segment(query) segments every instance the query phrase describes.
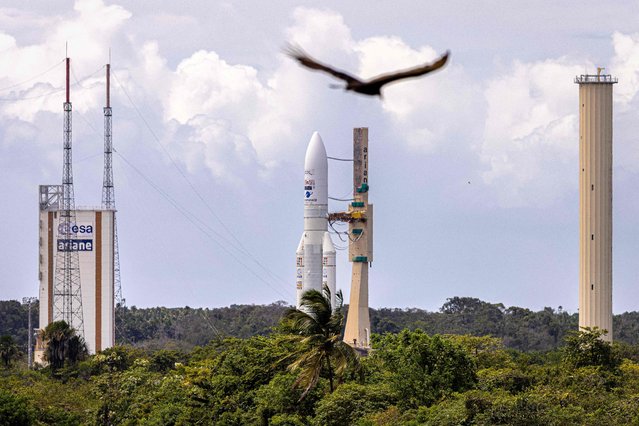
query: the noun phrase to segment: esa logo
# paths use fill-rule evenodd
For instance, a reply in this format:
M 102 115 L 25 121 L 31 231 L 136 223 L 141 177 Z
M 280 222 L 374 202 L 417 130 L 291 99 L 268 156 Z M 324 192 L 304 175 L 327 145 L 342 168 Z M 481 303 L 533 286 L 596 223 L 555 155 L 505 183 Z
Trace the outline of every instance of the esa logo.
M 91 235 L 93 232 L 93 225 L 89 224 L 75 224 L 60 223 L 58 226 L 58 234 L 61 235 L 79 234 L 84 235 Z
M 307 198 L 307 199 L 311 197 L 312 193 L 311 191 L 306 191 L 305 194 L 305 198 Z

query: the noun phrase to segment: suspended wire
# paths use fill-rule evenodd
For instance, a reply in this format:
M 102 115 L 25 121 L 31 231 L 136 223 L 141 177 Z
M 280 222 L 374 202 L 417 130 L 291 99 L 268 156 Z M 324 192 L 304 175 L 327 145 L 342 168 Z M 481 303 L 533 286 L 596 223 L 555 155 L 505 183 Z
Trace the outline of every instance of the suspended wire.
M 115 150 L 113 151 L 129 166 L 137 173 L 153 188 L 161 195 L 193 225 L 197 228 L 212 241 L 216 244 L 254 276 L 285 298 L 290 297 L 283 293 L 250 268 L 223 244 L 216 240 L 212 235 L 207 232 L 206 227 L 203 221 L 196 217 L 186 209 L 181 206 L 169 195 L 144 174 L 121 154 Z
M 272 287 L 269 283 L 265 281 L 246 266 L 236 257 L 210 235 L 199 226 L 191 220 L 189 219 L 188 214 L 191 214 L 192 218 L 196 220 L 201 224 L 223 239 L 223 237 L 204 222 L 182 207 L 156 184 L 155 184 L 138 169 L 130 163 L 127 159 L 114 149 L 113 151 L 129 166 L 139 174 L 150 185 L 161 195 L 170 202 L 173 206 L 210 239 L 220 246 L 237 261 L 249 271 L 263 281 L 270 287 L 284 297 L 287 298 L 287 296 L 277 289 Z M 219 330 L 204 313 L 200 309 L 200 314 L 203 316 L 205 321 L 214 332 L 218 338 L 223 338 L 223 334 Z M 89 126 L 95 133 L 99 135 L 97 129 L 81 115 L 80 116 Z M 99 153 L 84 158 L 77 161 L 81 161 L 101 155 L 103 153 Z M 187 286 L 192 293 L 193 293 L 192 289 Z
M 334 157 L 327 156 L 327 159 L 338 161 L 351 162 L 355 161 L 352 159 L 345 159 Z
M 203 231 L 201 227 L 194 223 L 188 218 L 187 213 L 191 214 L 192 218 L 198 221 L 203 226 L 207 228 L 216 235 L 227 242 L 230 243 L 225 237 L 213 229 L 206 223 L 185 209 L 178 205 L 178 203 L 156 185 L 138 169 L 134 166 L 119 153 L 116 149 L 112 150 L 139 174 L 164 197 L 179 211 L 206 235 L 221 247 L 248 270 L 255 275 L 257 275 L 240 261 L 221 244 L 218 241 L 214 240 L 212 236 Z M 98 136 L 99 134 L 96 128 L 80 113 L 80 116 Z M 288 297 L 278 290 L 274 289 L 276 291 L 285 298 Z M 83 159 L 84 160 L 102 154 L 100 153 Z M 272 288 L 269 283 L 265 281 L 260 277 L 259 278 Z M 218 330 L 216 331 L 218 337 L 222 337 Z M 239 251 L 236 247 L 231 244 L 232 247 Z
M 338 231 L 334 228 L 333 223 L 329 222 L 329 225 L 333 230 L 340 240 L 340 241 L 344 242 L 348 242 L 346 240 L 342 238 L 341 234 L 346 234 L 348 233 Z
M 74 160 L 75 163 L 77 163 L 85 161 L 102 155 L 102 152 L 86 156 L 82 158 Z
M 162 143 L 139 109 L 126 89 L 117 76 L 113 69 L 111 72 L 120 89 L 122 90 L 140 118 L 157 143 L 162 149 L 176 169 L 192 190 L 212 215 L 235 241 L 240 248 L 235 248 L 244 254 L 256 264 L 265 272 L 269 275 L 283 283 L 287 282 L 272 272 L 258 261 L 255 256 L 248 251 L 230 229 L 215 212 L 209 204 L 200 193 L 179 166 L 167 149 Z
M 156 185 L 138 169 L 134 166 L 115 149 L 113 151 L 124 160 L 126 164 L 133 168 L 140 175 L 165 198 L 192 223 L 206 235 L 222 248 L 254 275 L 257 275 L 251 270 L 220 243 L 214 239 L 211 235 L 202 230 L 200 226 L 196 224 L 189 218 L 187 214 L 190 214 L 194 220 L 198 221 L 201 225 L 208 229 L 213 233 L 228 243 L 231 243 L 225 237 L 213 229 L 206 223 L 182 207 L 164 191 L 160 189 L 158 185 Z M 80 113 L 80 116 L 90 127 L 97 134 L 99 134 L 93 125 L 89 122 Z M 277 289 L 273 288 L 270 284 L 258 276 L 263 281 L 282 296 L 287 298 L 287 296 Z M 80 161 L 94 157 L 101 154 L 101 153 L 84 158 Z M 236 247 L 231 244 L 232 247 L 239 251 Z M 218 332 L 218 337 L 222 337 L 221 336 Z
M 328 196 L 328 200 L 329 199 L 337 201 L 352 201 L 355 199 L 353 198 L 337 198 Z
M 11 98 L 0 98 L 0 102 L 14 102 L 18 101 L 31 100 L 46 97 L 50 95 L 64 91 L 67 88 L 62 87 L 43 94 L 36 95 L 32 96 L 21 97 Z M 74 86 L 80 84 L 80 82 L 92 77 L 100 71 L 104 66 L 91 74 L 84 77 L 79 81 L 71 86 Z
M 97 130 L 93 125 L 83 114 L 78 112 L 79 111 L 74 111 L 78 117 L 79 116 L 82 119 L 87 126 L 93 130 L 93 132 L 94 132 L 99 135 L 98 131 Z
M 215 325 L 211 321 L 211 319 L 205 316 L 205 321 L 213 331 L 220 339 L 224 336 Z M 127 173 L 122 173 L 122 178 L 128 182 L 128 186 L 132 186 L 132 182 L 129 182 L 127 175 Z M 186 286 L 193 295 L 195 295 L 191 287 L 186 282 Z M 128 341 L 132 344 L 134 344 L 128 337 L 124 336 L 124 339 Z M 201 315 L 205 315 L 203 311 L 199 309 Z M 116 331 L 120 334 L 120 330 L 116 326 Z M 118 167 L 120 163 L 117 161 Z M 124 169 L 121 170 L 124 171 Z M 136 200 L 138 199 L 133 199 Z
M 41 73 L 13 85 L 2 88 L 0 88 L 0 91 L 4 91 L 9 90 L 27 83 L 33 80 L 46 74 L 59 66 L 66 61 L 63 58 L 62 60 Z
M 199 313 L 200 315 L 209 326 L 212 331 L 217 335 L 218 339 L 222 339 L 224 337 L 217 327 L 211 322 L 209 317 L 204 312 L 202 308 L 195 308 Z M 195 299 L 198 296 L 195 294 L 190 286 L 187 286 L 187 287 Z
M 31 100 L 49 96 L 50 95 L 61 92 L 65 90 L 65 88 L 60 88 L 43 94 L 26 97 L 16 98 L 0 98 L 0 102 L 13 102 L 18 101 Z
M 75 111 L 80 117 L 94 132 L 97 135 L 101 137 L 100 133 L 98 131 L 89 120 L 86 119 L 83 114 L 78 112 L 79 111 Z M 75 73 L 74 68 L 75 67 L 71 66 L 71 73 L 75 81 L 75 85 L 79 86 L 81 89 L 88 90 L 83 86 L 82 86 L 81 82 L 77 77 Z M 85 77 L 83 80 L 91 77 L 96 74 L 100 71 L 105 68 L 104 64 L 102 67 L 89 76 Z

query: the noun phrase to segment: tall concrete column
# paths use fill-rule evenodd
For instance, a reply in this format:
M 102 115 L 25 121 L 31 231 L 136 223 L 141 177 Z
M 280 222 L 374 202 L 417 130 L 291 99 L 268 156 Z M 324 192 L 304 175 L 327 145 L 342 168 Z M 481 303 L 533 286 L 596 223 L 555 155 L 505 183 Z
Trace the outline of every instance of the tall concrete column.
M 354 189 L 353 196 L 354 200 L 349 207 L 349 260 L 352 264 L 352 272 L 349 308 L 344 335 L 344 341 L 350 345 L 363 350 L 370 348 L 370 324 L 368 298 L 368 268 L 373 259 L 373 205 L 368 203 L 369 178 L 368 171 L 368 128 L 355 128 L 353 132 L 354 144 L 353 168 L 354 176 Z
M 612 341 L 612 85 L 618 81 L 609 75 L 602 75 L 600 69 L 598 75 L 581 75 L 574 80 L 579 86 L 579 127 L 580 141 L 579 145 L 580 237 L 579 298 L 579 327 L 597 327 L 608 331 L 603 340 Z

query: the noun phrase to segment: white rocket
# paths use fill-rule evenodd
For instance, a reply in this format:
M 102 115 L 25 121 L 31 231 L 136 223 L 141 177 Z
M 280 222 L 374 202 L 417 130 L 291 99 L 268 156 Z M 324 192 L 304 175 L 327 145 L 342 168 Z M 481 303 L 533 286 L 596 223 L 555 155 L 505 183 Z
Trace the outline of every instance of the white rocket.
M 300 308 L 300 302 L 303 293 L 311 289 L 321 291 L 324 285 L 328 287 L 331 293 L 331 304 L 335 309 L 336 273 L 335 264 L 336 252 L 328 231 L 328 164 L 326 151 L 322 140 L 318 132 L 314 132 L 309 143 L 305 157 L 304 190 L 304 230 L 296 253 L 297 291 L 297 307 Z

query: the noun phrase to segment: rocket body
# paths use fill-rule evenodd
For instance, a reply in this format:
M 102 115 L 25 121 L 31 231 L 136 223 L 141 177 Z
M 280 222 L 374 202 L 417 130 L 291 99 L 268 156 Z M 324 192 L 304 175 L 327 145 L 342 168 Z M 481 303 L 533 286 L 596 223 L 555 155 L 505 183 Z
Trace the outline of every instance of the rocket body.
M 331 293 L 331 303 L 335 308 L 335 250 L 328 232 L 328 164 L 326 152 L 323 142 L 318 132 L 314 132 L 309 143 L 305 156 L 304 179 L 304 231 L 296 252 L 296 267 L 297 307 L 300 308 L 301 298 L 304 292 L 313 289 L 322 291 L 323 285 L 327 285 Z

